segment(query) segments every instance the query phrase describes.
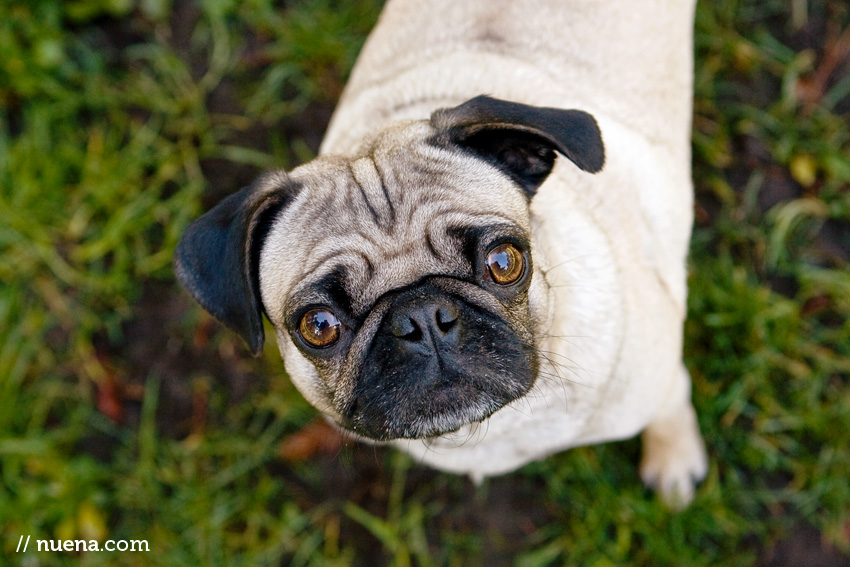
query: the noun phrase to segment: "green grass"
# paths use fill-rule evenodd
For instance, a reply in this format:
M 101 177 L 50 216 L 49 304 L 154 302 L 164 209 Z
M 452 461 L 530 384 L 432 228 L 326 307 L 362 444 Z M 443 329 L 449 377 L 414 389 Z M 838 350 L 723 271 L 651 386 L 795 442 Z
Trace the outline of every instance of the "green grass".
M 519 565 L 750 565 L 767 562 L 775 546 L 813 527 L 836 560 L 850 561 L 850 149 L 850 48 L 836 41 L 850 25 L 850 10 L 839 0 L 817 2 L 735 1 L 701 2 L 697 12 L 694 153 L 697 211 L 692 249 L 686 361 L 694 377 L 694 398 L 711 459 L 710 471 L 692 506 L 678 515 L 669 514 L 637 478 L 638 441 L 575 449 L 474 488 L 466 479 L 423 469 L 398 452 L 359 446 L 294 462 L 280 458 L 279 444 L 317 417 L 285 378 L 273 343 L 261 360 L 249 359 L 236 338 L 209 319 L 177 288 L 170 266 L 173 247 L 189 220 L 267 167 L 293 165 L 310 157 L 332 106 L 380 7 L 375 0 L 303 0 L 276 7 L 268 0 L 202 2 L 196 6 L 162 0 L 41 1 L 0 3 L 0 565 L 294 565 Z M 20 534 L 37 538 L 148 539 L 149 553 L 38 553 L 15 554 Z

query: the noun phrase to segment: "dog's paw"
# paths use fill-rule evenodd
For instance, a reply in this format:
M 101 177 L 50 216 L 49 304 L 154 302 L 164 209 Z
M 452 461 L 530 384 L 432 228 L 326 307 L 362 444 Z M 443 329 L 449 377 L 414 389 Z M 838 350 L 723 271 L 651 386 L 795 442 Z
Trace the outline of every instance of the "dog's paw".
M 673 510 L 682 510 L 692 501 L 696 484 L 705 477 L 707 470 L 707 457 L 705 447 L 697 425 L 695 413 L 691 405 L 688 405 L 672 416 L 651 424 L 643 433 L 643 456 L 640 466 L 640 475 L 645 484 L 657 490 L 663 502 Z

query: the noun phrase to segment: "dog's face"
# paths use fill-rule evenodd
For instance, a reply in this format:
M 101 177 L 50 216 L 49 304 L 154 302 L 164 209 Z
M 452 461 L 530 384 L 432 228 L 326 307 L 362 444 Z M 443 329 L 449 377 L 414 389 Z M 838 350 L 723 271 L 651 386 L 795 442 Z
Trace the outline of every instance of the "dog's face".
M 300 189 L 290 204 L 277 215 L 262 247 L 259 265 L 260 291 L 267 315 L 277 330 L 288 370 L 301 389 L 320 394 L 313 401 L 358 434 L 380 439 L 429 437 L 484 418 L 530 389 L 536 373 L 533 321 L 544 296 L 533 270 L 526 198 L 511 181 L 483 161 L 429 142 L 434 130 L 424 123 L 397 126 L 372 141 L 366 155 L 354 159 L 322 158 L 292 172 L 287 181 Z M 292 364 L 299 356 L 310 363 Z
M 537 108 L 480 97 L 458 107 L 436 112 L 430 120 L 395 124 L 366 141 L 354 157 L 323 156 L 286 174 L 272 173 L 227 199 L 189 228 L 177 251 L 177 271 L 182 282 L 206 308 L 245 337 L 254 352 L 263 342 L 261 314 L 265 312 L 277 331 L 279 345 L 291 378 L 314 405 L 343 426 L 362 436 L 381 439 L 433 437 L 481 420 L 529 391 L 537 374 L 536 326 L 547 319 L 547 290 L 543 276 L 534 270 L 528 203 L 553 166 L 556 150 L 587 171 L 600 170 L 604 158 L 601 139 L 593 118 L 581 112 Z

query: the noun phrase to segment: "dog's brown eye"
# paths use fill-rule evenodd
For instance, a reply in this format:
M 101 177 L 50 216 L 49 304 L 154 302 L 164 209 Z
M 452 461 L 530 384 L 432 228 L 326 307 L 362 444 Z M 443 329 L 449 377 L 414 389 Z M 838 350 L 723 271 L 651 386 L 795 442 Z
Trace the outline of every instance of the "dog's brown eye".
M 299 325 L 299 332 L 302 337 L 309 345 L 319 348 L 329 346 L 338 340 L 340 333 L 340 323 L 333 313 L 324 309 L 313 309 L 304 314 L 301 319 Z
M 487 254 L 486 264 L 493 280 L 500 285 L 508 285 L 513 283 L 520 279 L 524 271 L 524 259 L 520 251 L 511 244 L 505 243 L 494 248 Z

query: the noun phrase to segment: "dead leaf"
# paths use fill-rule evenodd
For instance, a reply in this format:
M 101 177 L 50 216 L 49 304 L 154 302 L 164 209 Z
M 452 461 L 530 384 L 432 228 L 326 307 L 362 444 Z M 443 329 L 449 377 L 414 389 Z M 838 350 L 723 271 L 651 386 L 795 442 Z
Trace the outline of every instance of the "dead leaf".
M 795 85 L 795 90 L 799 99 L 809 105 L 817 105 L 826 93 L 828 80 L 840 63 L 850 56 L 850 28 L 846 28 L 840 36 L 836 38 L 837 32 L 833 31 L 825 44 L 824 53 L 813 73 L 809 76 L 800 78 Z
M 278 447 L 278 454 L 284 461 L 297 462 L 309 460 L 319 455 L 325 455 L 337 453 L 345 441 L 344 435 L 336 428 L 323 419 L 317 419 L 283 440 Z
M 96 401 L 98 410 L 118 425 L 122 422 L 124 414 L 124 406 L 121 391 L 121 387 L 113 371 L 109 369 L 105 378 L 96 383 L 97 391 Z

